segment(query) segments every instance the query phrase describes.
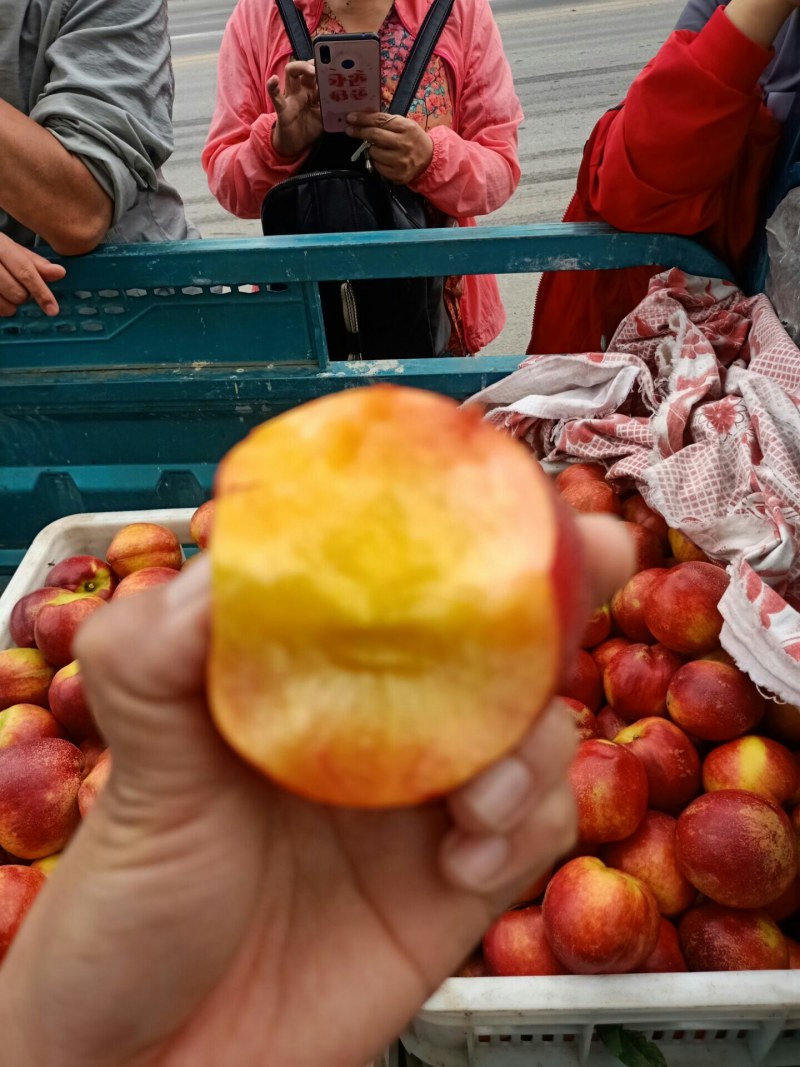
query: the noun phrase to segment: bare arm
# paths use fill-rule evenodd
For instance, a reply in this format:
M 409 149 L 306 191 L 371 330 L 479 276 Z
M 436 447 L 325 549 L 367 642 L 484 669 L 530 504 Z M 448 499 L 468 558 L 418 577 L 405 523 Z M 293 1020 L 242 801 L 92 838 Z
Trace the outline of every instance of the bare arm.
M 112 214 L 111 200 L 78 157 L 70 153 L 51 133 L 0 99 L 0 207 L 25 226 L 39 235 L 61 254 L 74 255 L 88 252 L 102 240 L 110 225 Z
M 771 45 L 786 20 L 798 4 L 787 0 L 731 0 L 725 10 L 728 17 L 738 29 L 757 44 L 767 48 Z

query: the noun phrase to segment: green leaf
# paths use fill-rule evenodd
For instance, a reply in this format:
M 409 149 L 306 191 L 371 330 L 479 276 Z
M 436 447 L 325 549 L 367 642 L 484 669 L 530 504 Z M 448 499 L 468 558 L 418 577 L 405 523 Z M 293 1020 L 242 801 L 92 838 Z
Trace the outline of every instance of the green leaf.
M 598 1026 L 596 1030 L 603 1043 L 610 1053 L 616 1057 L 625 1067 L 668 1067 L 667 1062 L 658 1047 L 641 1033 L 625 1029 L 620 1026 Z

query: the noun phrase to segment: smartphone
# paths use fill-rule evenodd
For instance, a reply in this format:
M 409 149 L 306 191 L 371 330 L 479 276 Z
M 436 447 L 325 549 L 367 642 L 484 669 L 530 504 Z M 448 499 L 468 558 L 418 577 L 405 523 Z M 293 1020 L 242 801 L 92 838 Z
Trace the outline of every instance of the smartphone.
M 351 34 L 321 35 L 314 40 L 314 54 L 323 129 L 327 132 L 342 132 L 346 124 L 346 114 L 358 111 L 377 112 L 381 110 L 380 42 L 377 35 L 369 33 Z

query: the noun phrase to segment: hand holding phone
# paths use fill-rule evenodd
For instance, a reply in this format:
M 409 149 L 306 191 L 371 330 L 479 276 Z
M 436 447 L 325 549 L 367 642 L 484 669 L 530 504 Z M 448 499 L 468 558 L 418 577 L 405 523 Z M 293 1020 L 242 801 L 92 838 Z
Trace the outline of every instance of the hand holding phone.
M 327 132 L 344 132 L 346 124 L 346 114 L 353 112 L 379 112 L 381 106 L 380 42 L 376 34 L 349 34 L 321 35 L 314 40 L 315 65 L 323 129 Z

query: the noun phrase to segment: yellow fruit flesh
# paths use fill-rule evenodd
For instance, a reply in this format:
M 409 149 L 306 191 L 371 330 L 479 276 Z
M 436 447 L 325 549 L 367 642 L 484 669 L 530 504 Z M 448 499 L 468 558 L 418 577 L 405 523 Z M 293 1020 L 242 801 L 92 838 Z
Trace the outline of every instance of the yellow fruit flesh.
M 375 388 L 324 400 L 266 423 L 229 454 L 220 470 L 213 545 L 213 631 L 209 689 L 214 718 L 223 735 L 243 757 L 291 789 L 318 800 L 361 807 L 384 807 L 419 802 L 451 789 L 513 745 L 553 691 L 562 647 L 551 576 L 557 531 L 548 484 L 524 450 L 444 399 L 412 391 Z

